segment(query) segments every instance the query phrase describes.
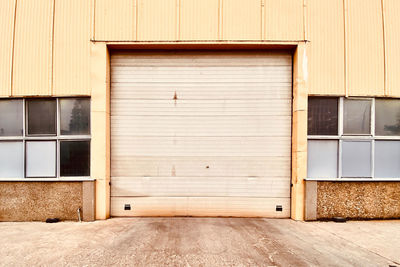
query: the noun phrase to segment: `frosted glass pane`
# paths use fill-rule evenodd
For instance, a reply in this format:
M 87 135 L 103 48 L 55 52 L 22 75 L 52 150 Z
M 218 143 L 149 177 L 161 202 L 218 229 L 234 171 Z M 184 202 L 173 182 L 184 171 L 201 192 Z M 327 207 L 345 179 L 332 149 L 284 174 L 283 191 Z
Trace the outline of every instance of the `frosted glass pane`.
M 338 98 L 314 97 L 310 97 L 308 103 L 308 135 L 338 135 Z
M 371 177 L 371 141 L 343 141 L 342 146 L 342 177 Z
M 0 136 L 22 136 L 23 132 L 23 100 L 0 100 Z
M 400 100 L 390 100 L 376 99 L 376 111 L 375 134 L 382 136 L 400 136 Z
M 345 99 L 344 101 L 343 134 L 370 134 L 371 107 L 371 100 L 359 100 Z
M 56 141 L 30 141 L 26 143 L 26 171 L 27 177 L 56 177 Z
M 400 178 L 400 141 L 375 141 L 375 177 L 380 178 Z
M 307 160 L 308 175 L 306 175 L 310 178 L 337 178 L 338 176 L 337 172 L 338 152 L 338 141 L 334 140 L 309 140 L 308 143 L 308 162 Z
M 60 106 L 61 114 L 60 119 L 61 135 L 89 135 L 90 115 L 90 99 L 86 98 L 70 98 L 68 99 L 60 99 Z
M 10 142 L 4 141 L 6 142 L 0 142 L 0 178 L 24 178 L 23 153 L 23 142 Z

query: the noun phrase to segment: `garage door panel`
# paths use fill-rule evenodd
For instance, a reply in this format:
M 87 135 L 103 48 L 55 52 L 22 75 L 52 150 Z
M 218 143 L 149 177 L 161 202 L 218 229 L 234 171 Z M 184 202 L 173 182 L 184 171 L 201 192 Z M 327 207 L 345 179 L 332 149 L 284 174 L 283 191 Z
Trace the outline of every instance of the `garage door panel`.
M 290 158 L 286 157 L 151 157 L 127 156 L 113 161 L 111 168 L 111 176 L 115 177 L 166 177 L 171 176 L 184 177 L 196 175 L 196 177 L 230 177 L 234 176 L 241 177 L 290 177 Z
M 208 197 L 289 197 L 290 195 L 287 188 L 290 184 L 290 179 L 287 177 L 284 178 L 280 177 L 193 177 L 191 176 L 187 177 L 183 176 L 181 177 L 113 177 L 111 196 L 121 196 L 146 197 L 150 196 L 163 197 L 177 197 L 181 196 Z
M 290 198 L 262 198 L 222 197 L 111 197 L 111 213 L 114 216 L 215 216 L 238 217 L 256 217 L 285 218 L 290 217 Z M 131 204 L 131 210 L 124 210 L 125 204 Z M 276 211 L 276 205 L 282 205 L 283 211 Z
M 263 53 L 247 51 L 231 51 L 227 52 L 223 51 L 216 51 L 212 52 L 208 51 L 184 52 L 173 52 L 166 54 L 166 52 L 153 52 L 149 51 L 131 52 L 123 52 L 113 53 L 113 59 L 111 63 L 112 68 L 119 66 L 152 66 L 156 67 L 165 66 L 177 66 L 182 67 L 186 66 L 191 67 L 195 65 L 200 66 L 212 67 L 219 66 L 229 67 L 234 66 L 238 66 L 242 67 L 247 66 L 291 66 L 292 62 L 292 56 L 286 52 L 281 52 Z
M 138 156 L 278 156 L 287 156 L 288 152 L 291 148 L 290 137 L 167 137 L 127 136 L 120 136 L 112 140 L 111 147 L 112 153 L 115 158 L 135 155 Z
M 158 100 L 171 100 L 175 93 L 180 100 L 200 100 L 204 99 L 213 100 L 261 100 L 266 99 L 270 100 L 275 99 L 291 99 L 291 83 L 280 83 L 266 87 L 265 84 L 250 84 L 246 83 L 240 84 L 213 84 L 213 86 L 198 84 L 176 84 L 173 86 L 169 86 L 165 84 L 154 84 L 150 83 L 144 84 L 112 83 L 113 90 L 111 96 L 112 100 L 124 99 L 141 100 L 147 100 L 151 99 Z
M 115 136 L 188 136 L 256 136 L 286 136 L 290 135 L 291 128 L 290 117 L 286 118 L 281 116 L 243 116 L 239 118 L 232 116 L 226 116 L 214 117 L 211 119 L 207 116 L 198 117 L 192 116 L 125 116 L 113 116 L 111 123 L 111 134 Z
M 168 51 L 144 51 L 136 52 L 125 51 L 112 54 L 111 59 L 111 186 L 112 202 L 111 215 L 116 216 L 249 216 L 288 217 L 290 213 L 290 196 L 292 88 L 292 58 L 290 53 L 281 52 L 237 51 Z M 124 210 L 125 204 L 132 204 L 132 210 Z M 283 211 L 276 211 L 276 205 L 283 205 Z
M 111 113 L 112 116 L 135 115 L 158 115 L 207 116 L 224 116 L 229 115 L 244 116 L 248 115 L 259 116 L 267 115 L 272 116 L 290 116 L 291 110 L 290 106 L 291 100 L 249 100 L 245 101 L 239 100 L 215 100 L 211 101 L 190 100 L 172 100 L 175 95 L 171 95 L 171 100 L 136 100 L 128 99 L 124 100 L 120 99 L 111 101 L 111 105 L 115 106 Z

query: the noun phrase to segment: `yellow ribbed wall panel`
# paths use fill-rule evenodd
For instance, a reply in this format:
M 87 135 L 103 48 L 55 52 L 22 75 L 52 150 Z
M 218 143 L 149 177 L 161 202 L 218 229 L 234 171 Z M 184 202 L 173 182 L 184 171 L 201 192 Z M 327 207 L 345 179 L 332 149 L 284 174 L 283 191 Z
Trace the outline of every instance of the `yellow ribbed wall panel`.
M 219 7 L 219 0 L 180 0 L 180 23 L 179 40 L 218 40 Z
M 245 1 L 239 0 L 219 0 L 223 1 L 221 6 L 222 10 L 222 39 L 227 40 L 262 40 L 262 21 L 261 17 L 262 11 L 261 4 L 261 0 L 249 0 Z
M 137 36 L 138 40 L 149 41 L 172 40 L 178 39 L 177 33 L 178 23 L 178 0 L 138 0 L 138 7 L 137 32 Z
M 265 40 L 304 40 L 304 29 L 303 25 L 304 20 L 303 16 L 304 12 L 303 7 L 303 0 L 265 0 Z
M 54 36 L 53 82 L 53 95 L 90 95 L 90 5 L 90 1 L 72 0 L 56 0 L 55 5 Z
M 53 13 L 54 0 L 18 0 L 17 5 L 14 46 L 13 75 L 13 83 L 12 94 L 16 96 L 27 95 L 51 95 L 52 49 Z
M 382 15 L 381 0 L 346 0 L 347 7 L 346 24 L 346 58 L 348 94 L 351 96 L 379 96 L 384 95 L 384 49 Z
M 386 72 L 387 76 L 386 91 L 386 95 L 400 97 L 400 21 L 399 17 L 400 11 L 400 0 L 384 0 L 385 33 L 386 53 L 386 65 L 387 67 Z
M 13 36 L 15 5 L 15 0 L 10 0 L 8 1 L 0 1 L 0 65 L 0 96 L 9 96 L 11 93 L 11 76 L 12 58 Z
M 122 40 L 135 40 L 136 32 L 135 26 L 136 20 L 136 9 L 135 5 L 137 0 L 95 0 L 95 39 L 98 40 L 117 41 Z
M 314 94 L 345 95 L 345 70 L 344 31 L 343 0 L 308 0 L 309 22 L 310 53 L 309 54 L 309 94 Z

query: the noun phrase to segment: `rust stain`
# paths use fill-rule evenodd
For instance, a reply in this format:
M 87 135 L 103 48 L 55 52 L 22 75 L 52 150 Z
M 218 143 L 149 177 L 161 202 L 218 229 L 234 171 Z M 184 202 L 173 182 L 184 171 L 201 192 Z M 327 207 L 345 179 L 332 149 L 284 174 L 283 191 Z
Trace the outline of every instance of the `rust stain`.
M 174 164 L 171 171 L 171 176 L 175 177 L 176 175 L 176 170 Z

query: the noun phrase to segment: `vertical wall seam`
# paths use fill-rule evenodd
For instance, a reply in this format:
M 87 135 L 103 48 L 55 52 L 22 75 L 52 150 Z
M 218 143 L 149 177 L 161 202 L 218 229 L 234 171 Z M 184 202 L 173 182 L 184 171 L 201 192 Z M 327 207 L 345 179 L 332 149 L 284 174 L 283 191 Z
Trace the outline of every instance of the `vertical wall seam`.
M 52 15 L 52 22 L 51 41 L 51 61 L 50 78 L 51 82 L 50 87 L 51 90 L 50 91 L 51 95 L 54 95 L 54 70 L 53 72 L 54 64 L 54 41 L 55 23 L 55 1 L 57 0 L 53 0 Z
M 387 47 L 386 40 L 385 21 L 385 9 L 384 0 L 381 0 L 382 18 L 383 37 L 383 50 L 384 68 L 384 96 L 389 96 L 390 94 L 390 90 L 388 87 L 388 77 L 387 66 L 386 49 Z
M 15 43 L 15 32 L 16 26 L 17 8 L 17 1 L 19 0 L 15 0 L 14 12 L 13 25 L 12 44 L 12 49 L 11 62 L 10 81 L 10 88 L 9 96 L 13 96 L 13 84 L 14 66 L 14 57 L 15 51 L 14 47 Z
M 306 0 L 303 0 L 303 36 L 304 40 L 307 40 L 306 35 L 306 14 L 307 16 L 306 9 Z
M 223 0 L 219 0 L 219 4 L 218 21 L 218 39 L 221 40 L 223 39 Z
M 176 40 L 180 40 L 180 21 L 181 11 L 181 7 L 180 9 L 181 2 L 180 0 L 176 0 L 176 32 L 175 36 Z
M 261 0 L 261 40 L 265 40 L 266 36 L 265 38 L 265 0 Z
M 96 8 L 96 0 L 92 0 L 91 3 L 92 3 L 91 6 L 91 34 L 90 39 L 94 41 L 95 41 L 96 37 L 95 36 L 95 24 Z
M 343 8 L 344 34 L 344 75 L 345 85 L 344 83 L 345 89 L 345 97 L 347 97 L 349 96 L 348 73 L 347 74 L 348 69 L 347 64 L 348 64 L 347 55 L 348 51 L 347 46 L 347 40 L 346 36 L 347 30 L 347 18 L 346 20 L 347 14 L 347 0 L 343 0 Z
M 137 20 L 136 15 L 136 10 L 137 2 L 136 0 L 132 0 L 133 9 L 132 10 L 134 17 L 133 21 L 132 21 L 133 23 L 132 32 L 133 30 L 132 34 L 132 38 L 133 40 L 137 40 L 136 35 L 136 18 Z
M 136 14 L 135 15 L 135 40 L 138 40 L 138 25 L 139 21 L 138 18 L 139 10 L 138 12 L 140 3 L 139 1 L 141 0 L 133 0 L 136 1 L 136 5 L 135 10 Z

